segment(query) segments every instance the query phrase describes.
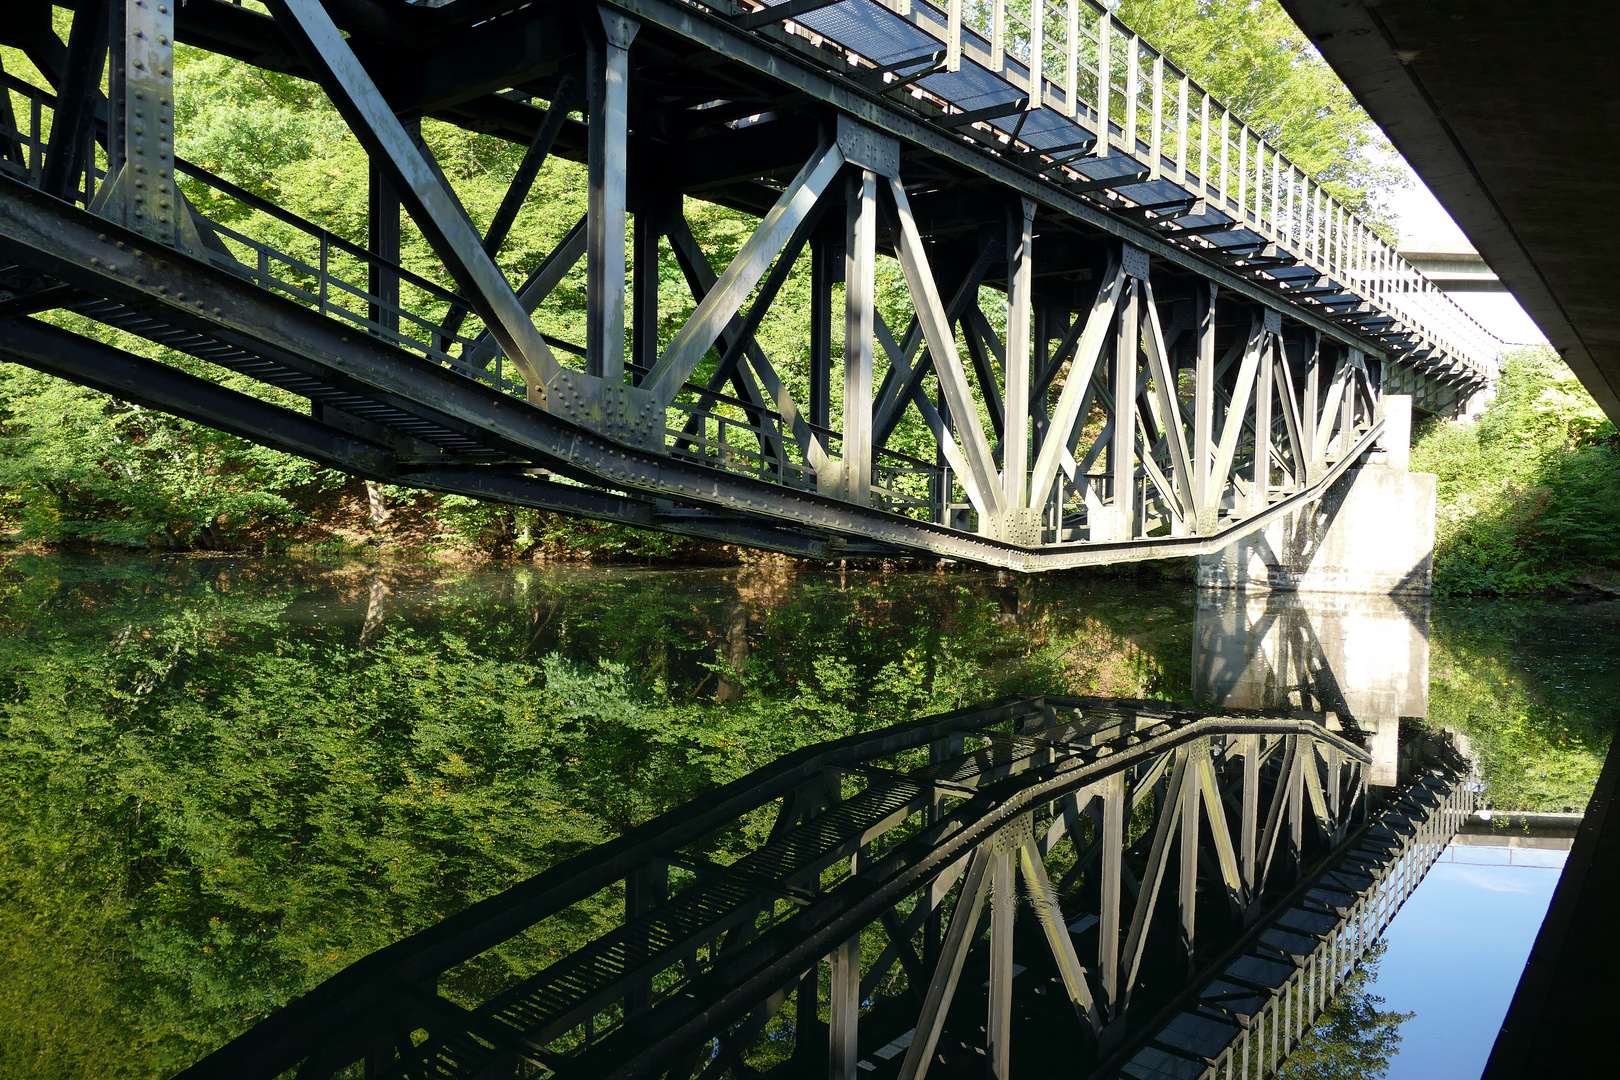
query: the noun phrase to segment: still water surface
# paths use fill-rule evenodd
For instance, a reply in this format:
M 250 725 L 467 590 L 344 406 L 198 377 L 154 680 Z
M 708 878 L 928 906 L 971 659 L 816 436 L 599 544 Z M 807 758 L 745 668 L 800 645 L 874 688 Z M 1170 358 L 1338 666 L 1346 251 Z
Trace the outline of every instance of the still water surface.
M 1020 579 L 981 573 L 797 572 L 775 569 L 455 568 L 333 561 L 13 556 L 0 565 L 0 934 L 0 1074 L 9 1077 L 166 1077 L 352 960 L 798 746 L 1005 693 L 1099 694 L 1332 712 L 1340 724 L 1388 741 L 1403 721 L 1458 731 L 1479 759 L 1486 800 L 1502 809 L 1583 807 L 1617 718 L 1620 603 L 1397 602 L 1363 597 L 1272 598 L 1201 594 L 1185 585 L 1097 578 Z M 1396 1010 L 1446 1014 L 1444 1003 L 1404 993 L 1397 932 L 1375 987 Z M 1519 961 L 1495 965 L 1509 995 Z M 1539 915 L 1514 917 L 1532 934 Z

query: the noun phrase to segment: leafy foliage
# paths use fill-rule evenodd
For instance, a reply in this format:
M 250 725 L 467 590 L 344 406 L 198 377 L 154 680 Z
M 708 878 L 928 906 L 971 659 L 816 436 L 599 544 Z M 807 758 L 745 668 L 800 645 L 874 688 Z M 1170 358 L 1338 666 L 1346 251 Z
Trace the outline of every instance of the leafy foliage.
M 1360 965 L 1349 975 L 1333 999 L 1278 1072 L 1279 1080 L 1375 1080 L 1385 1075 L 1401 1041 L 1400 1027 L 1416 1015 L 1379 1009 L 1384 999 L 1371 993 L 1368 985 L 1377 981 L 1377 964 L 1388 946 L 1381 941 L 1368 950 Z
M 1515 594 L 1570 588 L 1588 574 L 1603 580 L 1620 567 L 1620 552 L 1612 541 L 1620 522 L 1620 456 L 1615 429 L 1551 349 L 1528 349 L 1505 357 L 1497 397 L 1474 425 L 1442 424 L 1422 434 L 1414 449 L 1413 468 L 1438 474 L 1439 496 L 1435 569 L 1436 588 L 1441 592 Z

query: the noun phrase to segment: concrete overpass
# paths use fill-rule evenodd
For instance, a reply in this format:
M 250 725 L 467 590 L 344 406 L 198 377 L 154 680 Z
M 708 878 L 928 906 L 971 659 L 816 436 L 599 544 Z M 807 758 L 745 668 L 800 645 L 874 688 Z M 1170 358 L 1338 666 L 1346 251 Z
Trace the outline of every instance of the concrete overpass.
M 1620 13 L 1610 4 L 1565 4 L 1556 10 L 1500 0 L 1281 1 L 1566 360 L 1610 418 L 1620 420 L 1620 309 L 1613 300 L 1610 248 L 1592 222 L 1620 197 L 1615 135 L 1620 125 L 1620 97 L 1613 89 L 1613 43 Z M 1612 1070 L 1609 1026 L 1619 994 L 1614 978 L 1620 943 L 1610 908 L 1620 888 L 1620 821 L 1609 812 L 1620 775 L 1620 756 L 1612 751 L 1485 1074 L 1487 1080 L 1546 1075 L 1606 1075 Z

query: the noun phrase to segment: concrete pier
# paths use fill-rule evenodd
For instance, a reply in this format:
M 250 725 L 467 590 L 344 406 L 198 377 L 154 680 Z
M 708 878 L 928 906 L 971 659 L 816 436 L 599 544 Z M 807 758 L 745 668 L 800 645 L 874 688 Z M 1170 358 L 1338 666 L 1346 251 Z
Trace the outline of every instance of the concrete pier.
M 1374 757 L 1369 783 L 1392 787 L 1398 779 L 1400 718 L 1425 716 L 1428 712 L 1429 614 L 1427 598 L 1368 595 L 1337 597 L 1260 591 L 1210 590 L 1199 595 L 1194 644 L 1194 694 L 1201 702 L 1235 708 L 1283 708 L 1327 717 L 1331 725 L 1351 725 L 1370 736 L 1368 748 Z
M 1198 558 L 1197 581 L 1202 588 L 1381 594 L 1426 594 L 1432 591 L 1432 569 L 1435 534 L 1437 479 L 1434 475 L 1410 472 L 1410 398 L 1387 394 L 1381 403 L 1386 427 L 1380 450 L 1314 504 L 1289 514 L 1219 552 Z

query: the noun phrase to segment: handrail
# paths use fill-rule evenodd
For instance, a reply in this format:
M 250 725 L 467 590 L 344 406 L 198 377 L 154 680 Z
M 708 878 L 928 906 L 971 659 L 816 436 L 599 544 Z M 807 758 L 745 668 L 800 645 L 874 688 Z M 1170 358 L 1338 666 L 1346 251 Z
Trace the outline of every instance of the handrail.
M 1001 116 L 975 120 L 972 125 L 996 130 L 1006 138 L 1004 152 L 1028 162 L 1059 184 L 1094 181 L 1084 167 L 1124 155 L 1142 165 L 1147 178 L 1118 186 L 1169 180 L 1204 205 L 1201 217 L 1220 217 L 1347 290 L 1358 294 L 1401 323 L 1402 332 L 1451 355 L 1483 379 L 1502 345 L 1322 185 L 1096 0 L 1035 0 L 1027 21 L 1004 0 L 943 0 L 943 7 L 931 0 L 840 0 L 827 8 L 784 19 L 787 31 L 838 41 L 825 20 L 828 8 L 856 4 L 880 7 L 945 44 L 944 74 L 960 71 L 968 63 L 995 75 L 1025 96 Z M 1022 135 L 1029 114 L 1048 108 L 1090 134 L 1090 148 L 1044 150 Z M 930 90 L 933 71 L 920 77 L 890 73 L 918 99 L 958 115 L 974 111 Z M 1201 251 L 1219 252 L 1223 246 L 1203 235 L 1189 237 Z M 1298 297 L 1296 304 L 1327 306 L 1309 297 Z M 851 62 L 876 65 L 849 49 Z M 752 9 L 761 13 L 777 5 L 770 1 Z

